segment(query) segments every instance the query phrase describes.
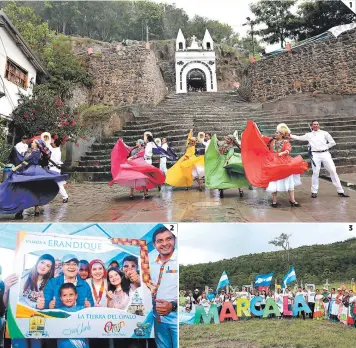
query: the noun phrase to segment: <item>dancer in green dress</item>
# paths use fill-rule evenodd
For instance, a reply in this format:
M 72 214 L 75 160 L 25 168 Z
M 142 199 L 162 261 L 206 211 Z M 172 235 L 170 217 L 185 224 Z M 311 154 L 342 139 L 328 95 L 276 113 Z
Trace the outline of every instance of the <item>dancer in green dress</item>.
M 239 149 L 239 142 L 236 131 L 235 134 L 226 136 L 224 142 L 218 142 L 216 135 L 213 136 L 205 154 L 205 179 L 206 187 L 210 189 L 219 189 L 221 199 L 224 194 L 223 190 L 231 188 L 239 188 L 240 197 L 244 196 L 241 188 L 250 186 L 246 178 L 243 167 L 240 153 L 234 151 Z

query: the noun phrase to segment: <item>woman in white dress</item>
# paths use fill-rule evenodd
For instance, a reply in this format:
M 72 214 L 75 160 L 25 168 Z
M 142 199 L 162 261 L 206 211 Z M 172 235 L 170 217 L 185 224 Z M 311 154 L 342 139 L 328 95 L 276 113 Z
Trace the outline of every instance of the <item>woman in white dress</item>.
M 86 280 L 90 287 L 94 301 L 94 307 L 107 307 L 107 283 L 105 265 L 103 261 L 99 259 L 95 259 L 90 262 L 89 267 L 89 278 Z
M 287 125 L 282 123 L 278 125 L 275 134 L 272 138 L 267 137 L 263 137 L 266 142 L 268 147 L 270 151 L 278 153 L 281 162 L 285 162 L 287 165 L 291 160 L 290 154 L 292 150 L 291 145 L 289 141 L 285 139 L 291 133 Z M 300 174 L 294 174 L 285 178 L 275 181 L 271 181 L 265 191 L 272 194 L 272 207 L 277 208 L 277 192 L 289 192 L 290 203 L 292 207 L 298 207 L 300 206 L 298 202 L 296 202 L 294 192 L 295 186 L 301 185 Z

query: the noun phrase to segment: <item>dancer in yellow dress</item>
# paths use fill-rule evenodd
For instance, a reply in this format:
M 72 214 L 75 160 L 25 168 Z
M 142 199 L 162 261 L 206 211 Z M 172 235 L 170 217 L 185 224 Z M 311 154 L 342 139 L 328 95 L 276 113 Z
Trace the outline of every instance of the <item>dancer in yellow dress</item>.
M 196 156 L 195 151 L 195 146 L 197 141 L 195 137 L 193 137 L 193 130 L 190 130 L 187 140 L 186 150 L 184 155 L 167 171 L 166 178 L 166 184 L 176 187 L 186 187 L 186 189 L 192 186 L 194 179 L 196 180 L 199 186 L 199 190 L 202 191 L 202 180 L 200 179 L 204 177 L 204 156 Z

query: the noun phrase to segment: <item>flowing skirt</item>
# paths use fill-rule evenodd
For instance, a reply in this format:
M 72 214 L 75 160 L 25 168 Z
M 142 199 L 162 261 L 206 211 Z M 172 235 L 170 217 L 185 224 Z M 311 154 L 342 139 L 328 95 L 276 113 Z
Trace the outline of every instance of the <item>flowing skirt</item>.
M 302 184 L 301 182 L 300 175 L 298 174 L 293 174 L 286 178 L 281 180 L 273 181 L 269 183 L 267 189 L 266 187 L 266 192 L 272 193 L 277 192 L 285 192 L 294 191 L 295 187 Z
M 271 152 L 267 147 L 256 125 L 253 121 L 248 121 L 246 129 L 242 135 L 241 154 L 245 172 L 247 178 L 251 184 L 256 187 L 267 188 L 269 183 L 283 179 L 295 174 L 302 174 L 306 171 L 308 171 L 308 163 L 299 155 L 295 157 L 287 156 L 278 157 L 278 153 Z
M 0 214 L 14 214 L 22 211 L 25 209 L 36 206 L 42 206 L 47 204 L 55 198 L 59 191 L 58 182 L 64 181 L 69 176 L 65 174 L 64 175 L 51 171 L 45 169 L 37 165 L 31 165 L 23 171 L 17 172 L 11 172 L 9 176 L 0 186 Z
M 324 313 L 324 307 L 322 301 L 318 300 L 320 301 L 316 301 L 314 309 L 313 318 L 319 320 L 323 319 Z
M 188 158 L 190 159 L 186 159 L 184 154 L 171 168 L 167 170 L 166 177 L 166 184 L 175 187 L 192 187 L 194 178 L 200 178 L 204 176 L 204 156 L 197 156 L 193 155 Z
M 249 186 L 249 183 L 245 175 L 240 154 L 234 153 L 227 162 L 227 156 L 220 154 L 217 143 L 216 135 L 214 135 L 211 140 L 208 148 L 205 154 L 205 184 L 207 188 L 212 189 L 244 188 Z
M 109 185 L 111 186 L 115 183 L 121 186 L 133 188 L 137 190 L 142 190 L 145 186 L 147 189 L 151 189 L 161 185 L 164 183 L 164 174 L 157 168 L 149 164 L 142 158 L 137 158 L 120 165 L 120 169 Z

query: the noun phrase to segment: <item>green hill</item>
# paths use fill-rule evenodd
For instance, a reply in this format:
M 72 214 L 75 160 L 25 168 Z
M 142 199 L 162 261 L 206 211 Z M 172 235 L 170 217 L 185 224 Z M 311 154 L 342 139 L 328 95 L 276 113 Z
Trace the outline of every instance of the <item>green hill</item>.
M 304 246 L 290 250 L 289 261 L 285 251 L 268 252 L 256 254 L 245 255 L 229 259 L 225 259 L 220 261 L 186 266 L 180 265 L 180 288 L 186 290 L 208 286 L 215 288 L 223 271 L 226 271 L 232 286 L 240 286 L 244 284 L 250 284 L 254 279 L 255 275 L 264 273 L 275 272 L 272 282 L 274 284 L 275 278 L 281 284 L 282 279 L 288 270 L 290 266 L 294 265 L 298 282 L 308 283 L 323 284 L 327 278 L 329 283 L 343 281 L 348 285 L 352 278 L 356 278 L 356 237 L 343 242 L 321 245 Z

